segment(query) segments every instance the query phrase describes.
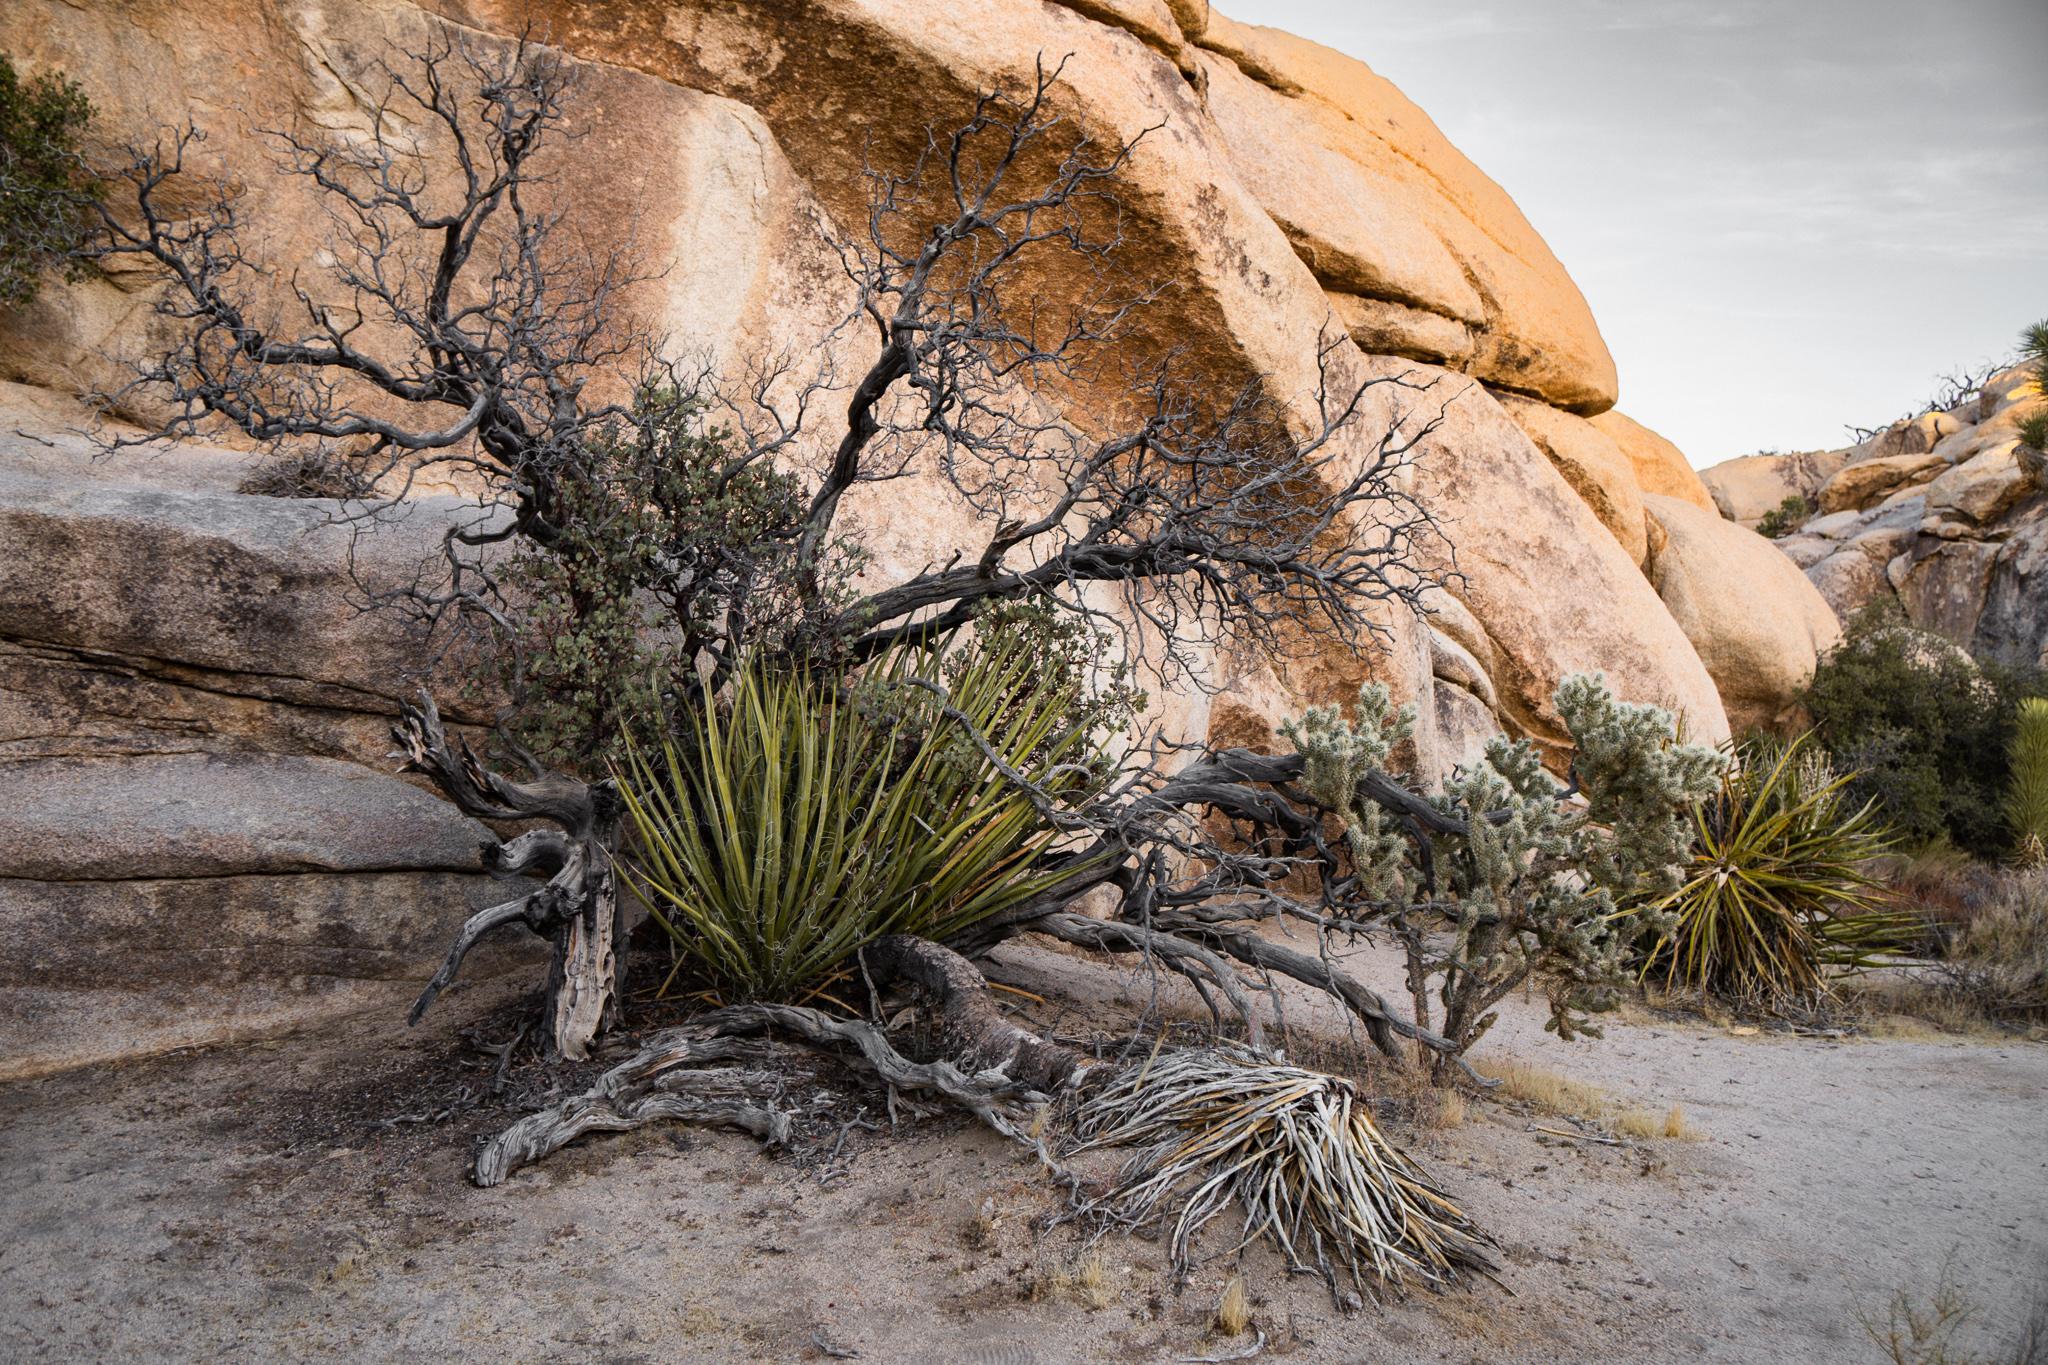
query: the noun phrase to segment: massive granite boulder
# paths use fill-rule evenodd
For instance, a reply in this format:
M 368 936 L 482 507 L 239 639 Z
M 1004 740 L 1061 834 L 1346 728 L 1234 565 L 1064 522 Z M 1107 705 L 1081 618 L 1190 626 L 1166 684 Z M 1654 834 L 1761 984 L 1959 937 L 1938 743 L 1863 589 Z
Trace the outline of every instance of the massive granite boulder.
M 1606 528 L 1561 472 L 1476 385 L 1450 406 L 1417 465 L 1417 493 L 1446 519 L 1453 554 L 1436 566 L 1480 638 L 1463 640 L 1470 658 L 1485 661 L 1501 722 L 1512 732 L 1534 738 L 1558 754 L 1566 736 L 1550 700 L 1559 679 L 1575 672 L 1603 672 L 1618 695 L 1663 706 L 1682 716 L 1691 734 L 1709 744 L 1729 734 L 1728 716 L 1700 654 L 1638 567 L 1636 559 Z
M 1760 535 L 1682 500 L 1650 494 L 1644 500 L 1653 523 L 1650 580 L 1712 675 L 1733 727 L 1780 729 L 1794 721 L 1793 698 L 1811 681 L 1819 656 L 1836 643 L 1841 633 L 1835 612 L 1795 565 Z
M 1711 512 L 1718 508 L 1704 482 L 1677 445 L 1617 410 L 1609 410 L 1589 419 L 1592 425 L 1611 440 L 1631 464 L 1640 491 L 1684 500 Z
M 1207 656 L 1209 690 L 1154 688 L 1155 719 L 1176 739 L 1271 743 L 1280 716 L 1380 679 L 1422 716 L 1413 758 L 1424 778 L 1440 776 L 1499 730 L 1535 737 L 1562 760 L 1550 693 L 1566 672 L 1601 670 L 1622 695 L 1675 707 L 1700 739 L 1727 734 L 1728 716 L 1699 648 L 1642 571 L 1654 558 L 1646 494 L 1703 503 L 1707 495 L 1670 443 L 1614 412 L 1615 369 L 1579 291 L 1518 208 L 1396 90 L 1362 63 L 1276 31 L 1234 23 L 1198 0 L 957 0 L 773 0 L 738 8 L 705 0 L 226 0 L 133 6 L 109 0 L 23 0 L 0 11 L 0 44 L 28 69 L 62 68 L 85 85 L 109 140 L 133 140 L 190 117 L 209 130 L 190 162 L 235 197 L 255 256 L 303 265 L 273 281 L 326 298 L 320 262 L 331 223 L 300 181 L 275 175 L 263 127 L 349 140 L 370 127 L 379 62 L 455 32 L 486 47 L 533 28 L 561 47 L 576 73 L 578 138 L 551 170 L 556 203 L 592 249 L 626 248 L 655 269 L 619 297 L 623 317 L 729 375 L 781 365 L 793 379 L 844 385 L 874 354 L 873 328 L 842 324 L 853 300 L 831 238 L 866 219 L 866 163 L 899 170 L 988 87 L 1027 84 L 1041 57 L 1066 57 L 1058 99 L 1070 127 L 1102 144 L 1137 139 L 1117 191 L 1121 271 L 1132 286 L 1165 285 L 1123 337 L 1133 366 L 1169 355 L 1195 393 L 1223 396 L 1256 382 L 1302 430 L 1317 419 L 1317 384 L 1394 377 L 1338 446 L 1347 461 L 1370 460 L 1383 433 L 1436 424 L 1417 448 L 1411 488 L 1446 533 L 1432 564 L 1445 581 L 1428 621 L 1388 616 L 1377 649 L 1325 648 L 1293 661 Z M 177 824 L 121 777 L 121 765 L 200 755 L 190 779 L 203 791 L 245 760 L 381 765 L 387 715 L 422 671 L 420 643 L 360 606 L 362 575 L 398 574 L 466 505 L 459 480 L 394 510 L 393 523 L 358 541 L 336 505 L 251 494 L 247 452 L 181 444 L 147 465 L 91 461 L 64 396 L 113 387 L 160 342 L 149 275 L 131 271 L 47 286 L 36 304 L 0 318 L 0 379 L 15 380 L 0 441 L 0 521 L 20 550 L 0 572 L 0 786 L 15 787 L 54 763 L 105 763 L 107 818 L 167 837 Z M 362 918 L 421 927 L 474 901 L 463 870 L 426 857 L 404 867 L 215 870 L 248 907 L 267 897 L 328 948 L 336 982 L 419 972 L 424 939 Z M 934 471 L 926 469 L 850 500 L 875 581 L 899 579 L 975 544 L 986 529 Z M 190 880 L 162 868 L 92 875 L 83 848 L 7 885 L 13 915 L 40 904 L 48 933 L 68 914 L 109 926 L 199 903 L 158 887 Z M 1129 395 L 1107 366 L 1030 398 L 1078 432 L 1102 430 Z M 320 987 L 293 1005 L 237 1007 L 231 1029 L 356 1005 L 359 992 Z M 1051 300 L 1098 289 L 1095 262 L 1049 262 L 1018 285 Z M 817 402 L 791 465 L 814 467 L 844 429 L 842 401 Z M 1684 562 L 1695 580 L 1712 582 L 1720 549 L 1703 539 Z M 280 973 L 286 960 L 225 951 L 219 960 Z M 235 911 L 221 932 L 262 938 L 250 915 Z M 1772 704 L 1753 669 L 1742 705 Z
M 1700 478 L 1722 516 L 1752 528 L 1767 514 L 1778 509 L 1788 498 L 1801 498 L 1812 504 L 1817 501 L 1822 486 L 1848 462 L 1849 451 L 1758 454 L 1731 459 L 1701 472 Z
M 1200 37 L 1207 101 L 1233 167 L 1331 295 L 1332 308 L 1365 350 L 1425 359 L 1473 374 L 1495 388 L 1526 393 L 1570 411 L 1591 414 L 1613 407 L 1617 389 L 1614 366 L 1579 289 L 1508 196 L 1450 144 L 1424 112 L 1364 63 L 1278 30 L 1233 22 L 1213 13 Z
M 476 872 L 483 830 L 433 795 L 356 763 L 273 754 L 187 752 L 13 761 L 0 767 L 9 798 L 0 809 L 0 1081 L 137 1053 L 258 1036 L 353 1009 L 404 1007 L 468 913 L 515 893 Z

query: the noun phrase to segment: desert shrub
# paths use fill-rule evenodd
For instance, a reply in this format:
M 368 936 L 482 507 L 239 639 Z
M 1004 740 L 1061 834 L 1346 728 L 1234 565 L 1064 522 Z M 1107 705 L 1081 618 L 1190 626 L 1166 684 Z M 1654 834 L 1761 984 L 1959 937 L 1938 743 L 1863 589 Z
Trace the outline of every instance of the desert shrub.
M 2009 759 L 2010 779 L 2005 801 L 2005 814 L 2020 862 L 2034 867 L 2048 862 L 2048 698 L 2032 697 L 2020 702 Z
M 942 940 L 1038 894 L 1048 882 L 1033 863 L 1058 837 L 1054 825 L 998 767 L 996 760 L 1056 797 L 1081 792 L 1098 769 L 1092 728 L 1074 723 L 1082 683 L 1071 669 L 1045 666 L 1025 630 L 996 628 L 961 648 L 945 669 L 947 701 L 906 679 L 939 677 L 939 646 L 901 650 L 875 663 L 858 679 L 749 666 L 738 673 L 727 706 L 708 699 L 686 709 L 657 750 L 627 740 L 618 784 L 638 844 L 627 859 L 627 878 L 673 941 L 678 968 L 736 999 L 792 999 L 814 988 L 861 947 L 888 933 L 911 933 Z M 945 705 L 964 715 L 995 752 L 983 752 Z
M 1998 865 L 1976 859 L 1942 840 L 1887 859 L 1881 878 L 1889 888 L 1892 905 L 1918 922 L 1919 932 L 1907 950 L 1917 957 L 1941 957 L 1993 898 L 2003 873 Z
M 1966 852 L 1994 857 L 2009 847 L 2008 830 L 2001 808 L 2007 781 L 2009 748 L 2021 699 L 2042 689 L 2039 676 L 1972 659 L 1953 643 L 1905 625 L 1896 612 L 1875 604 L 1850 617 L 1841 642 L 1820 662 L 1802 700 L 1813 719 L 1818 738 L 1838 770 L 1851 774 L 1847 793 L 1858 802 L 1870 801 L 1904 840 L 1919 842 L 1946 838 Z
M 1864 1329 L 1884 1360 L 1894 1365 L 2048 1365 L 2048 1288 L 2037 1289 L 2024 1318 L 2008 1329 L 1981 1326 L 1982 1310 L 1958 1277 L 1951 1251 L 1932 1290 L 1925 1298 L 1902 1288 L 1893 1295 L 1882 1316 L 1860 1314 Z
M 2048 867 L 2005 871 L 1991 880 L 1983 902 L 1951 938 L 1937 976 L 1948 993 L 1980 1016 L 1998 1023 L 2030 1023 L 2048 1019 Z
M 1359 793 L 1413 723 L 1409 710 L 1394 711 L 1382 686 L 1363 688 L 1357 717 L 1348 721 L 1333 707 L 1314 709 L 1282 730 L 1306 760 L 1302 786 L 1320 802 L 1343 814 L 1350 853 L 1365 895 L 1396 907 L 1390 920 L 1407 954 L 1417 1024 L 1440 1029 L 1461 1054 L 1491 1027 L 1496 1003 L 1534 974 L 1549 992 L 1552 1032 L 1599 1034 L 1587 1017 L 1614 1006 L 1626 981 L 1633 926 L 1618 923 L 1615 894 L 1642 885 L 1674 887 L 1688 853 L 1688 811 L 1712 789 L 1721 761 L 1711 749 L 1676 743 L 1672 717 L 1658 708 L 1617 702 L 1598 678 L 1579 675 L 1561 682 L 1554 701 L 1577 747 L 1573 767 L 1584 801 L 1568 800 L 1528 742 L 1490 742 L 1482 762 L 1460 770 L 1431 803 L 1445 820 L 1404 833 L 1405 823 Z
M 78 85 L 60 75 L 46 72 L 24 83 L 9 58 L 0 53 L 0 306 L 19 306 L 35 297 L 45 268 L 68 261 L 87 228 L 84 207 L 91 188 L 79 157 L 78 144 L 90 121 L 93 109 Z
M 649 716 L 659 699 L 697 692 L 696 672 L 706 636 L 732 628 L 729 616 L 743 610 L 763 649 L 786 643 L 793 631 L 794 531 L 807 504 L 799 480 L 764 460 L 743 460 L 729 432 L 707 420 L 705 397 L 687 386 L 649 382 L 638 390 L 627 414 L 580 432 L 576 477 L 562 479 L 550 514 L 556 530 L 546 541 L 520 541 L 505 576 L 515 631 L 496 656 L 514 704 L 511 732 L 545 764 L 571 773 L 596 774 L 617 757 L 631 722 Z M 826 591 L 846 576 L 835 560 Z M 658 743 L 661 736 L 643 730 L 641 743 Z
M 1670 927 L 1652 940 L 1644 970 L 1673 986 L 1771 1006 L 1825 991 L 1828 969 L 1860 966 L 1871 952 L 1898 946 L 1909 937 L 1911 927 L 1895 915 L 1878 912 L 1882 889 L 1869 863 L 1889 848 L 1891 838 L 1869 802 L 1858 803 L 1848 789 L 1853 775 L 1837 775 L 1808 735 L 1787 743 L 1757 737 L 1740 744 L 1714 795 L 1696 808 L 1693 855 L 1682 885 L 1651 904 L 1671 918 Z
M 1779 505 L 1764 514 L 1756 528 L 1759 534 L 1771 539 L 1782 538 L 1796 530 L 1818 510 L 1806 496 L 1795 493 L 1786 497 Z

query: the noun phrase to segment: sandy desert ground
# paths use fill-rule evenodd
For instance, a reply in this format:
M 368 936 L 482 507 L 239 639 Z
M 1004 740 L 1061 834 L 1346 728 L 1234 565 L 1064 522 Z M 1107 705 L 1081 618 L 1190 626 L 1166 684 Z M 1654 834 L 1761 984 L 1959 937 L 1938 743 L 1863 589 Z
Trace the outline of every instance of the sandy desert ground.
M 1213 1260 L 1176 1294 L 1157 1243 L 1113 1237 L 1100 1242 L 1100 1284 L 1066 1283 L 1083 1259 L 1077 1231 L 1036 1227 L 1058 1198 L 1030 1160 L 959 1117 L 935 1116 L 792 1161 L 734 1135 L 668 1127 L 583 1143 L 486 1191 L 463 1179 L 471 1144 L 517 1112 L 492 1100 L 442 1116 L 451 1091 L 482 1093 L 490 1064 L 458 1032 L 508 1017 L 516 995 L 504 980 L 460 991 L 418 1032 L 381 1017 L 317 1035 L 65 1075 L 0 1091 L 0 1359 L 19 1360 L 789 1361 L 827 1358 L 1006 1365 L 1227 1358 L 1252 1342 L 1215 1337 L 1208 1324 L 1232 1260 Z M 1658 1113 L 1678 1102 L 1701 1137 L 1611 1146 L 1550 1136 L 1568 1122 L 1477 1099 L 1458 1127 L 1415 1122 L 1408 1102 L 1389 1102 L 1386 1123 L 1503 1244 L 1501 1283 L 1341 1312 L 1318 1280 L 1286 1276 L 1276 1255 L 1259 1248 L 1242 1257 L 1265 1360 L 1865 1362 L 1880 1359 L 1862 1327 L 1901 1288 L 1930 1292 L 1945 1266 L 1971 1290 L 1987 1340 L 2016 1327 L 2048 1280 L 2048 1046 L 2020 1041 L 1839 1039 L 1731 1031 L 1695 1017 L 1632 1011 L 1597 1042 L 1562 1044 L 1542 1033 L 1537 1008 L 1512 1009 L 1480 1051 L 1561 1070 Z M 1016 944 L 999 952 L 996 976 L 1068 1001 L 1051 1026 L 1118 1014 L 1148 991 L 1144 980 L 1067 954 Z M 1290 1019 L 1325 1060 L 1353 1056 L 1333 1022 L 1296 997 Z

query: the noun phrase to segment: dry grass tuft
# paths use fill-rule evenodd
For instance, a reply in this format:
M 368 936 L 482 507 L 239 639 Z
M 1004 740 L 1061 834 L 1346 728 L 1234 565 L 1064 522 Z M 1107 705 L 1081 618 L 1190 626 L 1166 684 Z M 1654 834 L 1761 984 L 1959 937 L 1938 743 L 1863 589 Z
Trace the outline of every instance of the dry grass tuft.
M 993 1196 L 985 1197 L 974 1217 L 967 1222 L 962 1231 L 962 1240 L 969 1249 L 984 1251 L 993 1249 L 997 1242 L 998 1217 Z
M 1092 1249 L 1078 1263 L 1073 1279 L 1076 1294 L 1087 1307 L 1094 1310 L 1107 1309 L 1115 1300 L 1115 1293 L 1109 1284 L 1107 1266 L 1100 1252 Z
M 1674 1104 L 1667 1113 L 1660 1115 L 1651 1110 L 1640 1108 L 1629 1108 L 1613 1116 L 1608 1126 L 1618 1135 L 1639 1140 L 1657 1139 L 1687 1141 L 1698 1141 L 1703 1135 L 1685 1119 L 1681 1105 Z
M 1502 1084 L 1492 1093 L 1501 1098 L 1525 1103 L 1545 1112 L 1606 1127 L 1617 1135 L 1638 1140 L 1664 1139 L 1694 1141 L 1704 1135 L 1685 1120 L 1681 1106 L 1675 1104 L 1665 1115 L 1640 1107 L 1620 1107 L 1604 1090 L 1594 1085 L 1516 1060 L 1496 1063 L 1474 1062 L 1474 1069 Z
M 1233 1274 L 1225 1288 L 1214 1317 L 1214 1328 L 1222 1335 L 1233 1337 L 1242 1335 L 1250 1326 L 1250 1302 L 1241 1274 Z
M 1662 1133 L 1663 1138 L 1674 1140 L 1695 1141 L 1703 1136 L 1700 1131 L 1689 1123 L 1684 1116 L 1682 1105 L 1673 1104 L 1665 1117 Z
M 1467 1119 L 1467 1101 L 1462 1091 L 1448 1087 L 1441 1090 L 1430 1116 L 1435 1127 L 1448 1129 L 1462 1126 Z
M 1070 1300 L 1097 1312 L 1116 1302 L 1116 1294 L 1109 1282 L 1108 1268 L 1100 1252 L 1092 1249 L 1069 1266 L 1061 1265 L 1039 1277 L 1032 1286 L 1032 1300 Z
M 1610 1109 L 1610 1098 L 1599 1087 L 1565 1076 L 1560 1073 L 1518 1061 L 1497 1064 L 1475 1061 L 1474 1067 L 1480 1074 L 1501 1083 L 1493 1093 L 1500 1097 L 1528 1103 L 1548 1112 L 1568 1117 L 1597 1120 Z

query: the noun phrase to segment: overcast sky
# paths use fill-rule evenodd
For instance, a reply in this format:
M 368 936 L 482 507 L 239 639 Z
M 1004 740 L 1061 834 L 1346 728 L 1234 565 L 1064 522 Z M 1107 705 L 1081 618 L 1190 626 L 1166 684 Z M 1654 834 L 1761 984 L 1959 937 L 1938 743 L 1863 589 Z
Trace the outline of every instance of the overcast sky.
M 1619 368 L 1622 409 L 1676 441 L 1699 467 L 1742 453 L 1840 446 L 1845 422 L 1875 426 L 1930 393 L 1939 374 L 2011 353 L 2021 326 L 2048 316 L 2048 0 L 1477 0 L 1434 7 L 1398 0 L 1223 0 L 1231 17 L 1285 28 L 1357 56 L 1396 84 L 1515 199 L 1585 292 Z

